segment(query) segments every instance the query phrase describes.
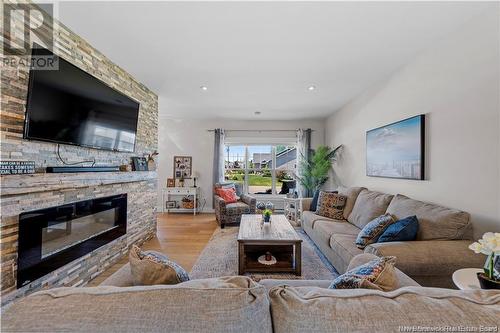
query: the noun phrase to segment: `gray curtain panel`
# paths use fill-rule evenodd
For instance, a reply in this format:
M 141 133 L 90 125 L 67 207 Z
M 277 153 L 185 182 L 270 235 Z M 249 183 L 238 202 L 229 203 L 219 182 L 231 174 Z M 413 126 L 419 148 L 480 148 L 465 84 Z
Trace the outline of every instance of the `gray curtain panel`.
M 297 166 L 298 170 L 297 171 L 300 176 L 302 171 L 300 170 L 301 162 L 304 159 L 310 160 L 311 156 L 311 137 L 312 129 L 297 129 Z M 305 198 L 312 197 L 312 193 L 302 185 L 298 181 L 297 187 L 298 185 L 298 190 L 299 196 Z
M 224 179 L 224 129 L 214 129 L 214 147 L 213 170 L 213 186 L 218 183 L 222 182 Z

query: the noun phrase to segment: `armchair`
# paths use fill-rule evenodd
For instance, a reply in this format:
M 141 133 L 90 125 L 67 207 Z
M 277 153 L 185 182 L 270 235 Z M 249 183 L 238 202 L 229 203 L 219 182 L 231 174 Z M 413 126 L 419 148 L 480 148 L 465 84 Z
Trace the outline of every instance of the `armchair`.
M 241 220 L 241 214 L 255 214 L 256 208 L 256 198 L 246 194 L 241 194 L 239 202 L 227 204 L 221 197 L 216 194 L 214 188 L 214 203 L 215 209 L 216 219 L 221 228 L 224 228 L 226 224 L 239 224 Z

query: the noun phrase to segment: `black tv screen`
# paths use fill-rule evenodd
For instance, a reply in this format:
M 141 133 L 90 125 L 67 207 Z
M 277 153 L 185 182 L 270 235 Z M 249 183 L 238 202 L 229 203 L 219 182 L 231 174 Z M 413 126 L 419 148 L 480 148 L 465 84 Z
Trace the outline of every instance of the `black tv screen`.
M 75 145 L 117 151 L 134 152 L 139 108 L 139 103 L 115 90 L 96 78 L 59 57 L 57 70 L 45 70 L 31 67 L 24 134 L 24 138 L 28 139 Z M 40 48 L 33 48 L 32 55 L 53 55 L 50 51 Z

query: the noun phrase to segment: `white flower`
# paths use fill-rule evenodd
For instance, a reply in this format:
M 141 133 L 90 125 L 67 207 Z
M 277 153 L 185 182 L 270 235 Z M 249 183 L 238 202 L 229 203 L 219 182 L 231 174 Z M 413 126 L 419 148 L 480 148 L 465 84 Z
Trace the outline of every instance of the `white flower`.
M 473 250 L 476 253 L 481 253 L 486 255 L 490 255 L 492 253 L 500 253 L 500 233 L 487 232 L 483 235 L 482 239 L 478 240 L 478 242 L 474 242 L 473 244 L 469 245 L 469 249 Z

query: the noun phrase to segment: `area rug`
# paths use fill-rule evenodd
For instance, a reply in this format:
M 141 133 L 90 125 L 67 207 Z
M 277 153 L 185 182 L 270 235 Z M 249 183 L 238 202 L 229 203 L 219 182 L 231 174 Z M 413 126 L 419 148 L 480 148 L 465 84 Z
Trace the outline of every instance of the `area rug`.
M 195 279 L 208 278 L 235 275 L 238 275 L 238 266 L 237 239 L 239 227 L 227 227 L 224 229 L 217 229 L 194 265 L 190 273 L 190 278 Z M 251 277 L 254 281 L 258 281 L 262 279 L 296 279 L 319 280 L 330 280 L 338 276 L 337 272 L 306 234 L 300 229 L 295 229 L 303 240 L 302 245 L 302 276 L 297 276 L 291 273 L 248 273 L 244 275 Z

